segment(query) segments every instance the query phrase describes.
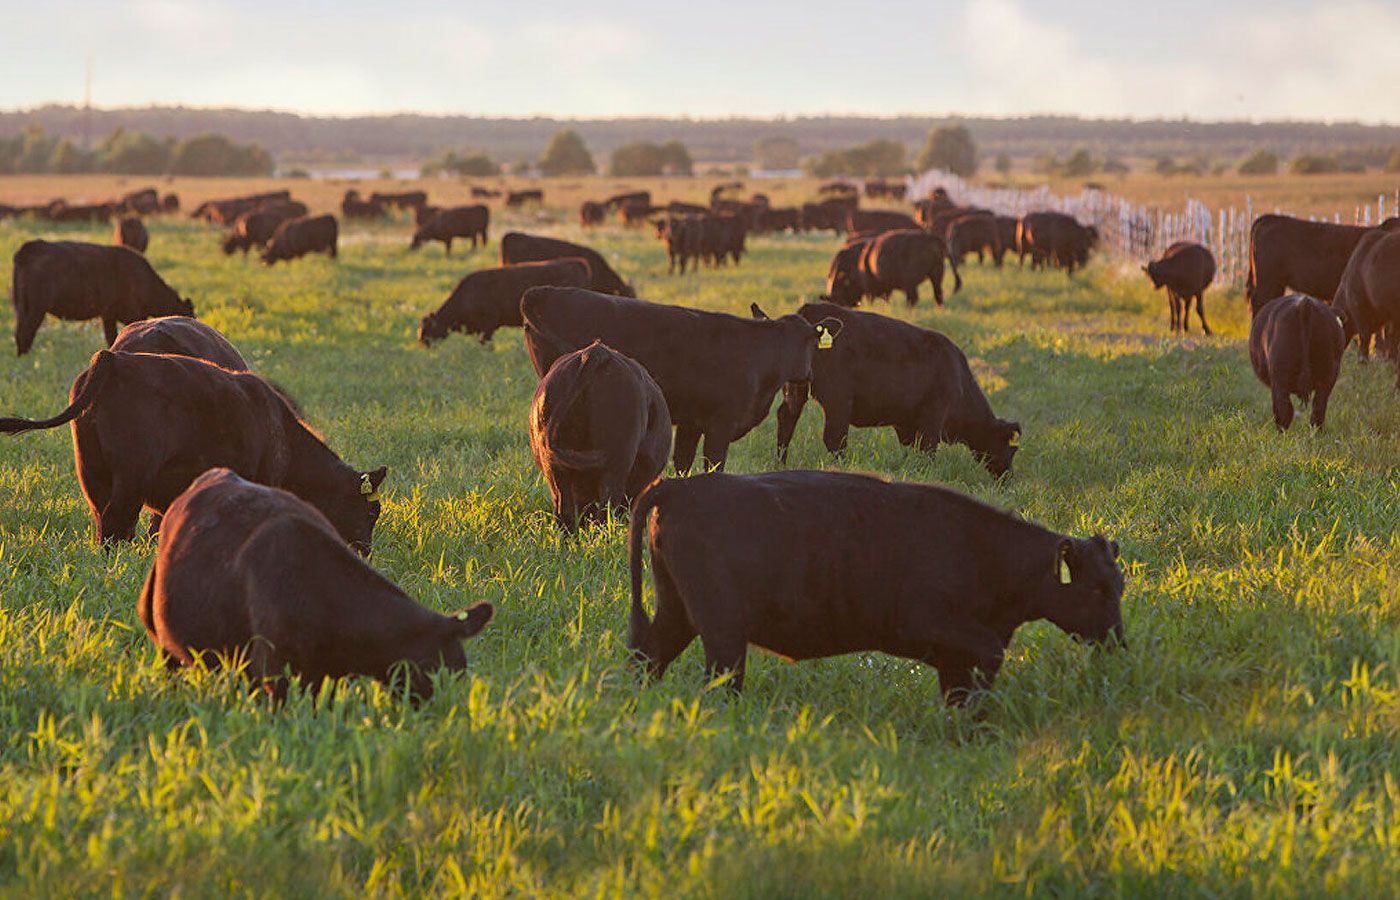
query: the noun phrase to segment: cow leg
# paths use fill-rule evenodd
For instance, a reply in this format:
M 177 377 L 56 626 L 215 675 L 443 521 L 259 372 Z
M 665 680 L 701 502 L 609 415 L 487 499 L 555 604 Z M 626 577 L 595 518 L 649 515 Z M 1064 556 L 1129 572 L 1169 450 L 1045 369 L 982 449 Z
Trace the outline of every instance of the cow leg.
M 642 634 L 629 636 L 629 650 L 644 664 L 649 680 L 659 680 L 673 661 L 695 639 L 696 631 L 687 614 L 680 592 L 664 562 L 653 556 L 654 581 L 656 593 L 656 614 L 650 625 Z
M 989 689 L 1001 665 L 1002 656 L 981 656 L 967 651 L 939 648 L 928 661 L 938 670 L 941 692 L 947 705 L 960 707 L 965 706 L 977 691 Z
M 677 425 L 676 430 L 673 460 L 675 470 L 678 475 L 686 475 L 693 464 L 701 435 L 701 431 L 698 427 Z
M 1208 336 L 1213 335 L 1205 319 L 1203 301 L 1203 291 L 1195 295 L 1197 313 L 1200 320 L 1203 331 Z M 1188 316 L 1189 314 L 1189 306 L 1188 308 Z
M 894 426 L 899 442 L 906 447 L 914 446 L 918 436 L 918 431 L 917 427 L 906 424 L 897 424 Z
M 577 500 L 569 480 L 569 474 L 555 471 L 550 479 L 554 495 L 555 511 L 556 519 L 560 527 L 567 533 L 572 534 L 577 531 L 579 522 L 579 512 Z
M 107 502 L 98 517 L 98 530 L 97 539 L 100 544 L 110 541 L 126 541 L 133 540 L 142 505 L 140 494 L 127 485 L 118 480 L 113 483 L 111 493 Z
M 780 463 L 786 464 L 788 449 L 798 421 L 809 396 L 810 382 L 791 382 L 784 385 L 784 399 L 777 412 L 777 450 Z
M 1330 397 L 1334 385 L 1328 385 L 1324 387 L 1320 386 L 1315 392 L 1310 417 L 1310 424 L 1317 429 L 1323 429 Z
M 1280 432 L 1288 430 L 1294 415 L 1294 410 L 1288 389 L 1280 378 L 1276 378 L 1271 385 L 1272 403 L 1276 426 Z
M 108 317 L 103 317 L 102 322 L 108 348 L 115 342 L 119 332 L 118 323 L 114 318 Z
M 704 432 L 704 439 L 703 460 L 706 471 L 723 471 L 727 457 L 728 446 L 731 442 L 732 429 L 726 421 L 707 426 Z
M 824 397 L 822 405 L 825 419 L 823 429 L 823 442 L 829 452 L 835 455 L 841 455 L 846 451 L 853 401 L 848 391 Z
M 445 255 L 450 257 L 451 251 L 452 241 L 451 237 L 444 240 L 445 251 Z
M 26 309 L 22 311 L 17 309 L 15 338 L 17 355 L 21 356 L 27 353 L 31 348 L 36 334 L 45 317 L 42 310 L 36 312 L 30 309 Z

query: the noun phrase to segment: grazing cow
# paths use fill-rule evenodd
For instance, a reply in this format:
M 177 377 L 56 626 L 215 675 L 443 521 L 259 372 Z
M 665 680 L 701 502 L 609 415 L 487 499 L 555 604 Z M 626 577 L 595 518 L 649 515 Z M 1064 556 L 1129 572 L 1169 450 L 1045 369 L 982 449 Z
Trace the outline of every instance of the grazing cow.
M 864 274 L 869 294 L 889 297 L 894 290 L 902 290 L 910 307 L 917 303 L 919 286 L 925 279 L 932 283 L 936 303 L 941 306 L 944 301 L 942 284 L 945 260 L 955 279 L 953 292 L 960 290 L 962 285 L 956 262 L 948 253 L 946 246 L 941 239 L 921 229 L 887 231 L 866 244 L 861 256 L 860 266 Z
M 104 203 L 85 205 L 71 205 L 62 199 L 51 203 L 44 214 L 49 220 L 62 223 L 73 222 L 82 222 L 101 223 L 109 221 L 118 211 L 117 203 Z
M 417 190 L 408 192 L 392 193 L 372 192 L 370 202 L 379 205 L 383 208 L 401 210 L 411 209 L 427 204 L 428 197 L 425 191 Z
M 709 207 L 699 205 L 675 200 L 669 202 L 666 208 L 669 213 L 680 215 L 697 215 L 701 216 L 708 215 L 711 211 Z
M 832 198 L 816 203 L 804 203 L 801 210 L 802 230 L 830 230 L 839 235 L 846 231 L 848 214 L 858 208 L 858 198 L 853 195 Z
M 113 230 L 113 237 L 112 241 L 114 245 L 123 246 L 144 254 L 149 244 L 149 234 L 142 220 L 136 216 L 123 216 L 117 220 Z
M 788 231 L 795 233 L 801 230 L 800 209 L 793 207 L 765 207 L 758 218 L 759 225 L 756 230 L 769 233 Z
M 590 200 L 583 200 L 580 206 L 579 213 L 580 226 L 589 227 L 601 225 L 604 221 L 606 210 L 604 204 Z
M 616 194 L 606 199 L 602 205 L 607 209 L 621 210 L 627 204 L 651 206 L 652 201 L 652 194 L 648 191 L 636 191 Z
M 777 442 L 779 457 L 785 463 L 789 444 L 809 393 L 822 405 L 825 418 L 823 439 L 829 453 L 844 453 L 849 427 L 893 426 L 902 444 L 930 452 L 940 443 L 963 443 L 996 478 L 1010 471 L 1021 433 L 1020 423 L 995 417 L 961 350 L 943 334 L 881 315 L 845 309 L 830 303 L 807 303 L 797 313 L 811 323 L 838 321 L 840 340 L 818 350 L 813 359 L 811 384 L 796 382 L 784 386 L 784 400 L 777 413 Z M 750 307 L 755 318 L 768 318 L 755 303 Z
M 860 233 L 876 233 L 897 230 L 917 229 L 918 225 L 912 217 L 904 213 L 882 210 L 870 210 L 850 209 L 845 218 L 845 230 L 848 235 Z
M 1189 242 L 1176 242 L 1167 248 L 1161 259 L 1150 262 L 1143 267 L 1155 289 L 1166 286 L 1170 307 L 1171 333 L 1189 333 L 1189 317 L 1191 302 L 1194 297 L 1203 332 L 1208 336 L 1212 333 L 1204 317 L 1203 293 L 1213 280 L 1216 269 L 1215 259 L 1209 249 L 1197 243 Z
M 1016 629 L 1023 623 L 1047 618 L 1066 633 L 1092 642 L 1123 641 L 1121 602 L 1124 586 L 1116 544 L 1099 535 L 1082 539 L 1054 532 L 942 486 L 884 481 L 870 476 L 838 472 L 791 471 L 739 476 L 715 473 L 654 482 L 634 502 L 628 538 L 632 596 L 628 646 L 655 679 L 698 635 L 704 645 L 708 676 L 731 673 L 730 689 L 742 691 L 748 645 L 752 644 L 794 661 L 874 650 L 935 666 L 946 703 L 962 706 L 975 691 L 991 687 Z M 656 601 L 655 619 L 649 619 L 643 604 L 643 538 L 650 543 Z
M 708 249 L 717 266 L 723 264 L 726 254 L 736 267 L 746 251 L 746 241 L 748 229 L 746 220 L 743 216 L 733 213 L 719 213 L 709 217 L 706 221 L 715 223 L 712 233 L 713 245 Z
M 172 192 L 164 195 L 161 200 L 161 212 L 168 214 L 174 214 L 179 212 L 181 207 L 180 199 L 178 195 Z
M 1266 302 L 1290 290 L 1331 302 L 1335 296 L 1343 271 L 1361 239 L 1368 231 L 1367 227 L 1307 221 L 1287 216 L 1270 214 L 1259 216 L 1251 225 L 1249 241 L 1249 269 L 1245 291 L 1253 310 L 1257 310 Z
M 976 253 L 978 264 L 983 263 L 989 254 L 995 266 L 1001 268 L 1006 247 L 1002 243 L 996 218 L 993 214 L 980 212 L 958 216 L 948 226 L 946 241 L 950 257 L 961 263 L 969 253 Z
M 1400 218 L 1394 218 L 1363 236 L 1346 267 L 1336 294 L 1334 305 L 1345 313 L 1350 329 L 1348 334 L 1357 333 L 1362 358 L 1368 357 L 1373 339 L 1378 335 L 1384 336 L 1383 348 L 1395 361 L 1400 379 L 1400 355 L 1395 344 L 1400 337 Z
M 222 249 L 226 256 L 241 250 L 245 257 L 250 249 L 256 248 L 260 250 L 266 246 L 282 223 L 307 215 L 307 207 L 299 202 L 267 204 L 241 214 L 226 234 L 222 244 Z
M 76 242 L 32 240 L 22 245 L 13 257 L 12 299 L 16 315 L 15 338 L 18 356 L 27 353 L 46 314 L 72 321 L 101 318 L 108 346 L 115 340 L 119 325 L 154 316 L 173 315 L 193 316 L 193 304 L 176 293 L 159 276 L 142 254 L 128 248 Z
M 207 468 L 226 466 L 259 483 L 287 489 L 322 511 L 349 545 L 368 556 L 374 525 L 381 511 L 377 492 L 387 469 L 359 473 L 344 463 L 297 415 L 280 390 L 253 373 L 230 371 L 191 356 L 99 351 L 73 384 L 68 408 L 47 420 L 0 418 L 0 433 L 11 434 L 56 427 L 71 421 L 78 478 L 96 523 L 98 542 L 131 540 L 143 505 L 159 514 Z
M 199 205 L 190 217 L 197 219 L 204 219 L 214 224 L 231 224 L 243 213 L 266 204 L 279 204 L 292 202 L 290 191 L 281 190 L 240 197 L 207 201 Z
M 712 188 L 709 196 L 712 204 L 721 198 L 724 194 L 740 192 L 744 189 L 744 183 L 741 181 L 731 181 L 721 183 Z
M 318 216 L 306 216 L 288 220 L 279 225 L 263 252 L 261 257 L 264 264 L 270 266 L 279 261 L 289 261 L 314 252 L 325 252 L 332 259 L 337 258 L 338 225 L 334 216 L 327 214 Z
M 1280 431 L 1288 430 L 1294 416 L 1291 395 L 1312 403 L 1311 424 L 1318 429 L 1324 425 L 1329 398 L 1338 376 L 1347 338 L 1342 318 L 1326 303 L 1305 295 L 1294 294 L 1269 301 L 1253 314 L 1249 338 L 1250 361 L 1258 379 L 1270 388 L 1275 424 Z
M 832 303 L 847 307 L 853 307 L 872 295 L 865 272 L 861 266 L 862 257 L 869 246 L 874 241 L 874 237 L 864 237 L 850 240 L 834 255 L 829 267 L 826 280 L 827 296 Z
M 705 217 L 689 215 L 681 216 L 671 215 L 656 223 L 657 235 L 666 245 L 669 264 L 668 273 L 675 274 L 678 267 L 680 273 L 684 275 L 688 262 L 692 271 L 697 269 L 704 253 L 705 235 Z
M 1072 275 L 1076 268 L 1083 268 L 1087 263 L 1089 254 L 1098 241 L 1098 231 L 1091 226 L 1083 226 L 1072 217 L 1059 212 L 1034 212 L 1023 217 L 1018 228 L 1018 239 L 1024 252 L 1029 252 L 1032 258 L 1032 267 L 1037 268 L 1049 264 L 1066 270 L 1067 275 Z
M 360 674 L 390 683 L 397 667 L 406 663 L 411 695 L 423 700 L 432 694 L 431 674 L 440 668 L 458 672 L 467 665 L 461 642 L 479 633 L 495 612 L 490 603 L 479 603 L 458 615 L 442 615 L 419 605 L 377 571 L 348 551 L 325 516 L 289 492 L 247 481 L 227 468 L 214 468 L 200 475 L 168 508 L 168 521 L 138 603 L 138 615 L 171 670 L 198 662 L 217 667 L 221 658 L 243 658 L 248 664 L 244 674 L 279 703 L 288 693 L 288 673 L 316 692 L 322 681 Z
M 834 195 L 847 196 L 859 196 L 859 189 L 855 184 L 845 181 L 835 180 L 821 184 L 818 189 L 818 194 L 826 196 Z
M 119 212 L 125 215 L 151 215 L 159 212 L 161 208 L 159 195 L 155 188 L 146 188 L 126 193 L 117 203 Z
M 501 191 L 477 186 L 472 186 L 470 190 L 472 198 L 477 199 L 494 199 L 501 197 Z
M 185 356 L 203 360 L 230 371 L 249 371 L 250 367 L 242 355 L 225 337 L 212 327 L 186 316 L 166 316 L 137 321 L 123 328 L 110 348 L 113 352 L 146 353 Z
M 500 256 L 502 265 L 567 258 L 581 258 L 587 261 L 591 276 L 591 283 L 587 286 L 592 290 L 627 297 L 636 297 L 634 289 L 619 276 L 599 253 L 588 247 L 553 238 L 516 232 L 510 232 L 501 239 Z
M 543 204 L 544 196 L 543 191 L 539 189 L 528 189 L 530 190 L 508 191 L 506 199 L 506 206 L 510 208 L 519 208 L 524 206 L 528 203 L 539 205 Z
M 634 227 L 642 225 L 654 213 L 664 211 L 639 200 L 625 201 L 618 208 L 618 215 L 622 224 L 627 227 Z
M 425 225 L 418 228 L 413 235 L 409 250 L 415 250 L 427 241 L 440 241 L 445 245 L 445 254 L 450 255 L 452 241 L 456 238 L 470 239 L 473 251 L 477 246 L 478 238 L 483 246 L 488 243 L 489 209 L 484 205 L 473 205 L 445 209 Z
M 526 343 L 536 371 L 542 377 L 558 357 L 600 340 L 644 366 L 663 391 L 676 432 L 674 459 L 677 472 L 689 471 L 703 435 L 705 469 L 723 468 L 729 444 L 743 437 L 767 417 L 775 395 L 786 382 L 809 380 L 819 330 L 799 316 L 788 315 L 772 321 L 752 321 L 726 314 L 620 298 L 581 289 L 532 288 L 521 301 Z
M 364 200 L 357 190 L 351 189 L 346 191 L 341 206 L 342 215 L 346 220 L 357 219 L 375 219 L 383 217 L 386 213 L 386 209 L 382 203 L 376 200 Z
M 488 343 L 497 328 L 522 326 L 520 302 L 525 291 L 535 286 L 587 287 L 591 276 L 587 261 L 578 257 L 541 261 L 479 270 L 464 277 L 437 311 L 425 315 L 420 322 L 418 340 L 427 347 L 454 331 L 480 335 L 481 344 Z
M 580 512 L 601 525 L 609 509 L 618 516 L 627 511 L 630 501 L 663 471 L 671 449 L 672 424 L 662 392 L 644 367 L 597 340 L 585 348 L 556 359 L 538 385 L 530 408 L 529 431 L 532 453 L 547 482 L 559 525 L 572 534 L 578 527 Z

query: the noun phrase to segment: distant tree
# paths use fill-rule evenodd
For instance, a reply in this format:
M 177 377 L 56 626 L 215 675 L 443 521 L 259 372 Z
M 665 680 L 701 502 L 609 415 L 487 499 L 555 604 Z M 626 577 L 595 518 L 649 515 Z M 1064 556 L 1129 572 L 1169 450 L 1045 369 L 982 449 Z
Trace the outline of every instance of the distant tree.
M 1050 175 L 1055 175 L 1060 173 L 1063 168 L 1063 164 L 1055 154 L 1051 153 L 1047 153 L 1037 158 L 1035 162 L 1034 167 L 1035 171 L 1041 174 Z
M 72 141 L 65 138 L 59 141 L 55 146 L 48 161 L 46 171 L 56 174 L 76 174 L 90 171 L 92 166 L 92 155 L 78 148 Z
M 47 136 L 39 126 L 32 125 L 25 129 L 21 146 L 14 165 L 14 171 L 21 174 L 32 173 L 42 173 L 46 171 L 58 143 L 58 139 Z
M 424 164 L 420 170 L 422 176 L 429 177 L 444 174 L 472 177 L 491 177 L 501 174 L 501 167 L 485 154 L 466 151 L 459 155 L 456 151 L 449 151 L 439 157 Z
M 1389 158 L 1384 169 L 1390 173 L 1400 172 L 1400 149 L 1396 149 Z
M 768 170 L 789 170 L 798 168 L 800 164 L 800 147 L 797 141 L 790 137 L 779 135 L 770 135 L 761 138 L 754 142 L 753 151 L 755 162 L 758 168 Z
M 806 167 L 809 173 L 815 177 L 827 178 L 837 176 L 881 177 L 899 175 L 906 171 L 906 148 L 898 141 L 876 139 L 861 145 L 840 150 L 829 151 L 807 160 Z
M 1065 162 L 1063 168 L 1063 172 L 1066 176 L 1075 177 L 1082 177 L 1092 174 L 1098 169 L 1098 165 L 1087 148 L 1082 147 L 1075 150 Z
M 615 176 L 647 177 L 666 174 L 675 175 L 690 175 L 693 171 L 693 161 L 685 145 L 673 139 L 662 146 L 646 141 L 638 141 L 620 146 L 613 151 L 610 158 L 609 173 Z
M 1157 158 L 1154 165 L 1154 170 L 1157 174 L 1169 176 L 1178 173 L 1178 167 L 1174 158 L 1164 155 Z
M 1276 154 L 1266 149 L 1261 148 L 1253 153 L 1240 164 L 1237 171 L 1242 175 L 1272 175 L 1277 173 L 1279 166 L 1279 160 Z
M 206 133 L 187 138 L 176 145 L 171 156 L 170 170 L 172 174 L 204 176 L 271 175 L 274 169 L 273 159 L 263 148 L 255 144 L 237 145 L 226 136 Z
M 1003 177 L 1009 175 L 1013 167 L 1012 158 L 1005 152 L 1001 152 L 996 155 L 994 166 L 996 171 Z
M 930 131 L 926 143 L 917 160 L 917 167 L 922 170 L 943 169 L 965 178 L 973 175 L 977 167 L 977 152 L 975 143 L 968 129 L 960 123 L 936 127 Z
M 1102 166 L 1102 171 L 1106 174 L 1113 174 L 1120 175 L 1127 174 L 1130 170 L 1128 165 L 1121 160 L 1116 158 L 1110 158 L 1105 160 Z
M 522 160 L 512 163 L 509 170 L 511 175 L 520 176 L 525 176 L 530 174 L 534 168 L 534 164 L 528 160 Z
M 1337 172 L 1340 168 L 1337 159 L 1333 156 L 1314 154 L 1303 154 L 1294 158 L 1290 164 L 1290 170 L 1293 174 L 1304 175 L 1324 174 Z
M 685 144 L 678 140 L 672 139 L 661 146 L 665 173 L 675 175 L 688 176 L 693 174 L 694 164 L 693 158 Z
M 538 164 L 539 169 L 547 176 L 592 174 L 597 170 L 592 156 L 582 138 L 572 129 L 564 129 L 555 133 Z
M 172 142 L 159 140 L 148 134 L 137 132 L 128 132 L 119 128 L 101 147 L 98 154 L 98 167 L 107 172 L 124 174 L 147 175 L 163 174 L 169 170 Z

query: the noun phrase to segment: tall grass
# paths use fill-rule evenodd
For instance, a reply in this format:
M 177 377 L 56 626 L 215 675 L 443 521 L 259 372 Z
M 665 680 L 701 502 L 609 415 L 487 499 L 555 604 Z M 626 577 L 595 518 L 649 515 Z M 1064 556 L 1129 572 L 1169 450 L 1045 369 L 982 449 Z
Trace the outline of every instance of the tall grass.
M 1216 338 L 1169 339 L 1166 304 L 1137 273 L 1098 266 L 1081 277 L 973 267 L 947 307 L 887 310 L 949 334 L 967 351 L 996 411 L 1026 427 L 1013 476 L 995 483 L 963 448 L 913 453 L 883 430 L 853 430 L 847 459 L 835 464 L 820 445 L 820 408 L 809 407 L 792 448 L 791 465 L 844 467 L 949 484 L 1062 530 L 1110 533 L 1125 548 L 1127 653 L 1091 653 L 1044 624 L 1023 628 L 980 721 L 943 709 L 932 669 L 873 654 L 794 665 L 754 652 L 743 697 L 706 687 L 695 647 L 658 684 L 644 687 L 626 659 L 624 525 L 561 537 L 527 447 L 524 418 L 535 381 L 518 332 L 501 332 L 488 347 L 455 336 L 429 352 L 413 342 L 415 325 L 468 269 L 490 263 L 496 248 L 446 259 L 437 247 L 409 254 L 402 224 L 351 230 L 338 263 L 316 257 L 269 270 L 219 255 L 214 234 L 184 222 L 152 225 L 151 262 L 263 372 L 286 387 L 347 462 L 391 468 L 373 562 L 424 604 L 447 611 L 482 598 L 497 603 L 498 618 L 468 646 L 469 672 L 441 679 L 435 698 L 415 708 L 374 683 L 354 680 L 272 711 L 227 675 L 165 673 L 133 610 L 154 544 L 95 550 L 65 430 L 0 440 L 0 892 L 18 896 L 143 893 L 806 896 L 865 894 L 1391 894 L 1400 860 L 1400 694 L 1398 407 L 1388 372 L 1347 359 L 1325 432 L 1277 433 L 1245 355 L 1246 314 L 1236 293 L 1207 295 Z M 833 241 L 819 236 L 759 238 L 742 267 L 668 278 L 660 246 L 643 234 L 608 230 L 590 237 L 649 298 L 746 314 L 751 300 L 778 314 L 818 292 Z M 63 407 L 71 378 L 101 344 L 100 327 L 47 321 L 26 358 L 0 354 L 0 412 L 49 415 Z M 730 452 L 732 472 L 772 467 L 772 418 Z M 0 225 L 0 260 L 40 226 Z

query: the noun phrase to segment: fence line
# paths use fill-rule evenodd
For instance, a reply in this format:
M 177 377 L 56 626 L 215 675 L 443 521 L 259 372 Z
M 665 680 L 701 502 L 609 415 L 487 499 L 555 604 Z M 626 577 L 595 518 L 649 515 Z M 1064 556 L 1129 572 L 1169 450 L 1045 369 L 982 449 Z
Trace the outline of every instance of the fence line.
M 1086 188 L 1077 195 L 1056 195 L 1046 185 L 1031 189 L 976 186 L 949 172 L 933 170 L 908 180 L 908 197 L 925 198 L 935 187 L 943 187 L 958 204 L 984 207 L 1004 215 L 1021 216 L 1033 211 L 1059 211 L 1099 228 L 1102 249 L 1109 254 L 1129 262 L 1143 263 L 1160 255 L 1170 244 L 1180 241 L 1193 241 L 1209 247 L 1217 262 L 1217 282 L 1243 286 L 1248 272 L 1248 236 L 1255 214 L 1252 198 L 1246 196 L 1244 207 L 1223 207 L 1213 210 L 1199 199 L 1187 198 L 1183 211 L 1171 214 L 1155 206 L 1136 204 L 1099 189 Z M 1387 194 L 1379 194 L 1375 203 L 1354 208 L 1352 224 L 1375 225 L 1400 212 L 1400 188 L 1389 205 Z M 1333 213 L 1332 221 L 1342 223 L 1341 213 Z

